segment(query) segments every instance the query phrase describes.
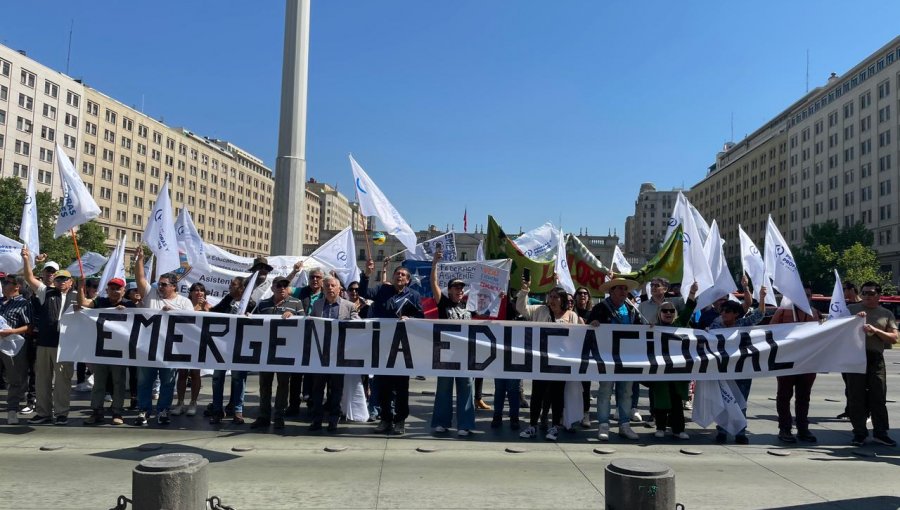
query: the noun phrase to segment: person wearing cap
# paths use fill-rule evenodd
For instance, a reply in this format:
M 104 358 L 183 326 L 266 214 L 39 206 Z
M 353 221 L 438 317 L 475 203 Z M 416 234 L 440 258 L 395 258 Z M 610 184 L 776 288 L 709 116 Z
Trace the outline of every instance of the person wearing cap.
M 408 317 L 424 318 L 420 294 L 409 287 L 410 273 L 407 268 L 400 266 L 393 273 L 391 283 L 379 283 L 369 287 L 370 280 L 375 270 L 374 260 L 368 259 L 365 270 L 360 279 L 359 295 L 373 301 L 369 311 L 370 318 L 396 318 L 404 319 Z M 409 376 L 397 375 L 384 375 L 374 377 L 375 391 L 379 394 L 380 420 L 375 429 L 377 433 L 405 434 L 405 421 L 409 414 Z
M 233 424 L 239 425 L 244 424 L 243 409 L 248 371 L 231 370 L 230 392 L 229 403 L 223 408 L 226 370 L 215 370 L 212 379 L 212 402 L 208 407 L 204 415 L 209 416 L 211 424 L 218 425 L 225 416 L 231 415 Z M 238 276 L 233 278 L 229 286 L 229 293 L 208 311 L 215 313 L 236 314 L 240 313 L 240 305 L 248 278 Z M 255 301 L 251 297 L 247 307 L 248 312 L 257 308 Z
M 70 307 L 78 303 L 76 292 L 72 289 L 73 281 L 70 273 L 65 270 L 59 270 L 54 273 L 53 286 L 49 287 L 33 274 L 31 266 L 31 255 L 26 245 L 22 247 L 21 254 L 23 260 L 25 281 L 34 292 L 40 304 L 37 314 L 39 326 L 35 366 L 37 402 L 36 415 L 29 420 L 29 424 L 44 424 L 52 422 L 56 425 L 67 425 L 70 403 L 71 381 L 74 371 L 74 363 L 57 361 L 60 336 L 59 323 L 63 313 Z M 38 263 L 47 257 L 44 253 L 34 258 Z
M 15 425 L 19 423 L 20 404 L 25 400 L 28 381 L 28 356 L 25 337 L 31 327 L 31 303 L 21 295 L 20 290 L 25 284 L 24 278 L 14 275 L 3 275 L 2 280 L 2 301 L 0 301 L 0 316 L 4 320 L 3 329 L 0 329 L 0 359 L 5 370 L 5 377 L 8 382 L 7 393 L 7 425 Z
M 110 409 L 112 416 L 112 424 L 119 425 L 124 423 L 123 417 L 126 373 L 126 367 L 117 365 L 93 364 L 94 385 L 91 391 L 91 403 L 92 415 L 84 421 L 86 425 L 102 424 L 104 420 L 104 402 L 108 380 L 112 381 L 112 401 Z M 124 299 L 125 280 L 121 278 L 112 278 L 106 283 L 106 296 L 98 296 L 90 299 L 80 286 L 78 292 L 80 307 L 94 309 L 113 308 L 121 310 L 134 307 L 133 303 Z
M 153 384 L 158 375 L 160 382 L 160 388 L 157 403 L 157 425 L 166 426 L 171 422 L 170 409 L 174 394 L 176 369 L 155 367 L 140 367 L 138 371 L 138 397 L 139 413 L 133 424 L 137 426 L 143 426 L 147 424 L 147 417 L 152 409 L 153 391 Z M 177 276 L 173 273 L 165 273 L 159 276 L 156 287 L 152 288 L 145 274 L 143 255 L 143 248 L 136 251 L 134 270 L 136 282 L 146 308 L 164 312 L 177 310 L 192 311 L 194 306 L 189 299 L 177 293 Z
M 593 326 L 604 324 L 638 324 L 642 322 L 639 310 L 628 299 L 628 294 L 638 287 L 638 283 L 633 280 L 615 277 L 608 280 L 601 285 L 598 290 L 602 294 L 609 294 L 606 298 L 601 300 L 593 307 L 589 317 L 589 323 Z M 630 428 L 630 416 L 631 398 L 633 381 L 600 381 L 599 386 L 597 410 L 599 426 L 598 431 L 598 438 L 603 441 L 609 441 L 610 400 L 614 388 L 616 397 L 617 415 L 619 426 L 619 435 L 631 440 L 636 440 L 639 436 Z
M 267 279 L 269 274 L 274 268 L 268 262 L 267 257 L 256 257 L 248 271 L 251 275 L 257 272 L 257 277 L 255 281 L 253 290 L 250 298 L 256 303 L 260 302 L 265 294 L 270 290 L 270 283 Z
M 453 389 L 456 385 L 457 437 L 468 437 L 475 426 L 475 410 L 473 398 L 474 386 L 472 377 L 454 377 L 438 376 L 431 423 L 434 433 L 446 433 L 451 426 L 453 414 Z M 467 308 L 463 299 L 464 295 L 465 282 L 459 278 L 452 279 L 448 282 L 446 295 L 443 293 L 438 280 L 438 266 L 442 259 L 442 251 L 438 248 L 433 255 L 430 283 L 433 297 L 437 303 L 439 319 L 464 320 L 471 320 L 471 313 Z
M 259 411 L 256 419 L 250 426 L 252 430 L 267 429 L 271 423 L 278 430 L 285 428 L 284 416 L 288 401 L 288 392 L 290 381 L 290 373 L 284 372 L 264 372 L 259 373 Z M 272 297 L 262 300 L 256 308 L 256 315 L 272 315 L 279 316 L 284 319 L 307 315 L 300 300 L 290 295 L 290 280 L 285 277 L 275 277 L 272 283 Z M 272 406 L 272 390 L 273 382 L 277 379 L 278 385 L 275 396 L 274 414 Z
M 37 338 L 39 334 L 39 321 L 38 315 L 41 305 L 40 301 L 27 284 L 21 287 L 22 294 L 31 301 L 32 321 L 32 329 L 30 333 L 26 338 L 26 342 L 29 372 L 28 381 L 28 389 L 26 394 L 28 402 L 23 410 L 23 414 L 29 414 L 35 410 L 36 406 L 36 381 L 35 370 L 37 347 Z M 59 264 L 54 261 L 46 261 L 43 266 L 37 277 L 48 287 L 54 287 L 54 273 L 59 270 Z

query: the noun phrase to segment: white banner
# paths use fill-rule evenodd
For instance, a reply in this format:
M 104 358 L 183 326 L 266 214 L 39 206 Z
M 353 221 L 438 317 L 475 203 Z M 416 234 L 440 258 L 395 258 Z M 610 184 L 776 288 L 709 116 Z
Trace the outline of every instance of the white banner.
M 107 296 L 107 285 L 110 280 L 114 278 L 126 279 L 125 266 L 125 248 L 126 242 L 124 237 L 118 241 L 116 248 L 112 252 L 108 261 L 104 269 L 99 282 L 99 294 L 102 298 Z M 145 272 L 145 276 L 150 278 L 149 274 Z
M 21 254 L 23 244 L 0 234 L 0 271 L 8 273 L 19 273 L 24 270 Z
M 81 275 L 78 259 L 66 268 L 74 277 L 80 277 L 84 276 L 89 277 L 98 273 L 107 261 L 107 257 L 95 252 L 86 252 L 81 255 L 81 266 L 83 267 L 85 274 Z
M 56 160 L 61 179 L 60 179 L 63 195 L 54 232 L 54 238 L 58 238 L 72 229 L 99 216 L 101 211 L 74 167 L 73 163 L 65 153 L 60 145 L 56 143 Z
M 244 257 L 233 254 L 211 243 L 204 243 L 204 250 L 206 254 L 208 262 L 211 266 L 231 271 L 242 272 L 247 272 L 252 264 L 254 259 L 251 257 Z
M 863 319 L 855 317 L 816 323 L 800 323 L 748 328 L 722 329 L 711 333 L 700 330 L 627 325 L 586 326 L 512 321 L 380 320 L 339 321 L 315 318 L 281 318 L 277 316 L 243 316 L 194 312 L 165 312 L 142 309 L 85 309 L 62 316 L 59 360 L 117 365 L 285 372 L 452 376 L 562 380 L 713 380 L 825 372 L 866 372 Z
M 533 260 L 547 262 L 553 260 L 557 250 L 558 242 L 559 230 L 555 228 L 551 222 L 548 222 L 543 225 L 525 233 L 514 239 L 513 243 L 521 250 L 524 255 Z

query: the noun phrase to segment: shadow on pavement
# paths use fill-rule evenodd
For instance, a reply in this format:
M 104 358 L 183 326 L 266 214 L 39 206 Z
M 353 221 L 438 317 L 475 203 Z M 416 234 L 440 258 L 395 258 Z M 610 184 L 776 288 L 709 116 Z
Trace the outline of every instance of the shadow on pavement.
M 900 507 L 900 498 L 889 496 L 874 496 L 876 497 L 859 498 L 819 503 L 779 507 L 766 507 L 772 510 L 831 510 L 842 509 L 852 510 L 864 508 L 868 510 L 894 510 Z

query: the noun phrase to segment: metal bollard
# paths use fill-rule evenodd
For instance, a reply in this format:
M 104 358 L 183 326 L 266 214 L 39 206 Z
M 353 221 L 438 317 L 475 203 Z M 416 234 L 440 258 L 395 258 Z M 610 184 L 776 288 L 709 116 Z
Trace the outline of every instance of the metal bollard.
M 209 461 L 200 455 L 192 453 L 173 453 L 154 456 L 143 460 L 133 469 L 132 484 L 132 505 L 135 510 L 203 510 L 207 509 L 208 487 L 208 468 Z
M 661 463 L 647 460 L 631 459 L 620 459 L 610 462 L 605 471 L 605 509 L 610 510 L 670 510 L 676 508 L 675 493 L 675 472 L 668 466 Z

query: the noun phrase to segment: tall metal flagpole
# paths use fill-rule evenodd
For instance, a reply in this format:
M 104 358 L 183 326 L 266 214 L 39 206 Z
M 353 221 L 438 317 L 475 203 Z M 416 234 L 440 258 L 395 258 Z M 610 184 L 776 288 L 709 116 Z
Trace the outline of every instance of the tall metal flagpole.
M 310 0 L 286 0 L 285 28 L 278 152 L 276 162 L 271 255 L 302 255 L 305 226 L 305 182 L 306 166 L 305 155 L 310 5 Z

